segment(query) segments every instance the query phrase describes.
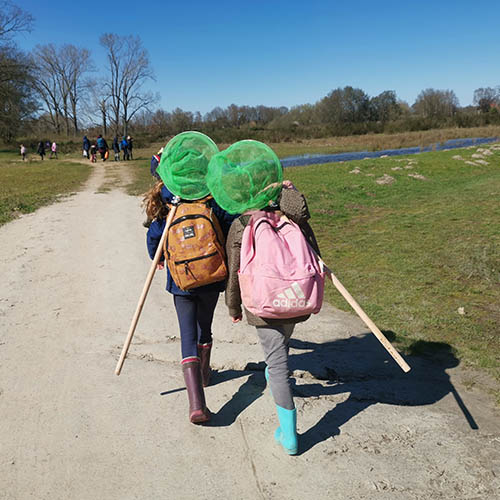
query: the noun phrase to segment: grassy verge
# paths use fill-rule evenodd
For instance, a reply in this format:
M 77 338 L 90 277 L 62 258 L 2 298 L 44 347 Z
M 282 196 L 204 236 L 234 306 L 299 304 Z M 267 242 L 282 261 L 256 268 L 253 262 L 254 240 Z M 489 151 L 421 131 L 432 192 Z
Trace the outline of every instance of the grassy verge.
M 489 165 L 466 165 L 476 149 L 423 154 L 406 158 L 391 158 L 287 169 L 286 174 L 308 198 L 314 228 L 325 260 L 379 327 L 396 333 L 396 342 L 403 351 L 413 342 L 420 340 L 449 343 L 465 363 L 485 369 L 500 380 L 500 234 L 500 150 L 484 159 Z M 350 308 L 331 285 L 327 290 L 327 299 L 342 310 Z M 452 159 L 460 154 L 465 160 Z M 388 184 L 378 184 L 377 179 Z
M 15 218 L 20 214 L 33 212 L 39 207 L 53 202 L 62 195 L 66 195 L 79 189 L 91 172 L 90 166 L 62 160 L 33 161 L 24 163 L 18 159 L 14 159 L 8 154 L 0 154 L 0 226 Z

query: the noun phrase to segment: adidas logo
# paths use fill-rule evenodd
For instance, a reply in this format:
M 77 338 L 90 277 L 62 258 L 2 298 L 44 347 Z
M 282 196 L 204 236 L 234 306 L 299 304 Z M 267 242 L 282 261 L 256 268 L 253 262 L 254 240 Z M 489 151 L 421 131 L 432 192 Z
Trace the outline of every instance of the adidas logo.
M 273 301 L 273 306 L 277 307 L 293 309 L 291 308 L 303 308 L 309 305 L 309 301 L 305 297 L 303 291 L 300 286 L 297 282 L 293 282 L 289 288 L 285 289 L 283 293 L 278 294 L 276 298 Z

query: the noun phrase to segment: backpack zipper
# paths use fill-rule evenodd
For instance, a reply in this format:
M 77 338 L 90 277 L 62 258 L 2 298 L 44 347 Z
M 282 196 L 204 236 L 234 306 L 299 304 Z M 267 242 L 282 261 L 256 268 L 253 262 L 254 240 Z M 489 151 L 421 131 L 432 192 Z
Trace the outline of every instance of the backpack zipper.
M 197 261 L 200 260 L 214 256 L 218 254 L 217 250 L 216 252 L 202 256 L 197 257 L 180 261 L 174 261 L 175 266 L 176 265 L 185 264 L 186 266 L 191 262 Z
M 189 274 L 195 279 L 197 278 L 195 276 L 189 267 L 189 263 L 211 257 L 219 254 L 218 253 L 217 251 L 210 254 L 194 258 L 181 261 L 174 261 L 175 266 L 176 265 L 180 265 L 184 264 L 184 268 L 186 276 Z

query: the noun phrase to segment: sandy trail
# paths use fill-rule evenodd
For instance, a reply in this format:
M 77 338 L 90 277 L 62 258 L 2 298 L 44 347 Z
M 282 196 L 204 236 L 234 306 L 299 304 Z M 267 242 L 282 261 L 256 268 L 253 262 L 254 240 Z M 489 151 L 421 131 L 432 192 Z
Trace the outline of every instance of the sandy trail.
M 356 317 L 328 307 L 297 329 L 291 352 L 300 438 L 300 456 L 288 458 L 271 439 L 276 423 L 274 407 L 263 378 L 262 354 L 253 330 L 245 325 L 231 325 L 221 298 L 214 323 L 214 384 L 206 390 L 207 402 L 214 415 L 211 426 L 197 427 L 187 421 L 187 399 L 179 366 L 180 350 L 177 323 L 171 297 L 164 291 L 165 275 L 157 273 L 121 376 L 116 378 L 113 371 L 148 269 L 140 200 L 118 191 L 97 193 L 106 178 L 103 164 L 97 162 L 92 176 L 82 192 L 0 227 L 0 499 L 154 499 L 165 498 L 324 499 L 493 499 L 500 488 L 500 451 L 499 414 L 490 398 L 477 389 L 465 389 L 462 381 L 474 375 L 461 369 L 453 355 L 443 356 L 442 365 L 420 358 L 408 358 L 414 370 L 405 376 Z

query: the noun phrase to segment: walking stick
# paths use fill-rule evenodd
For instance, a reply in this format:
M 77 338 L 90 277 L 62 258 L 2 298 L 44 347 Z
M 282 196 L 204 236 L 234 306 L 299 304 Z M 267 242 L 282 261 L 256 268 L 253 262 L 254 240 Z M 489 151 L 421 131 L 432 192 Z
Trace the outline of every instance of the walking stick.
M 128 352 L 143 306 L 159 262 L 163 250 L 164 242 L 167 236 L 168 230 L 176 211 L 177 206 L 177 202 L 174 197 L 174 203 L 168 215 L 164 229 L 148 274 L 137 306 L 129 329 L 128 334 L 119 359 L 115 369 L 115 374 L 120 375 L 122 367 Z
M 405 373 L 410 371 L 410 367 L 395 349 L 392 345 L 375 324 L 368 316 L 356 301 L 332 272 L 320 258 L 319 260 L 320 264 L 331 278 L 333 284 L 371 331 L 377 338 Z

